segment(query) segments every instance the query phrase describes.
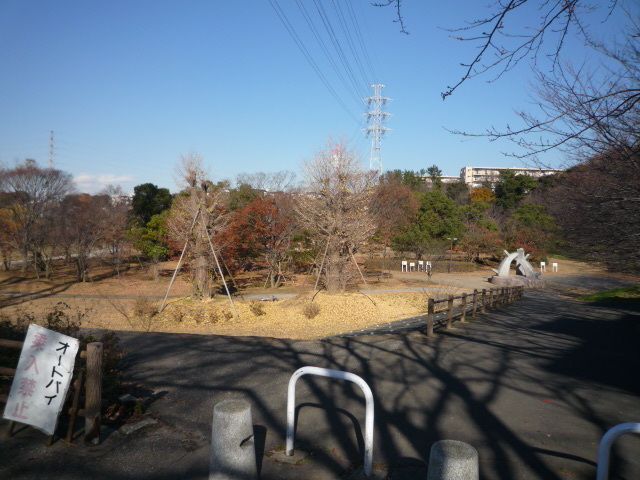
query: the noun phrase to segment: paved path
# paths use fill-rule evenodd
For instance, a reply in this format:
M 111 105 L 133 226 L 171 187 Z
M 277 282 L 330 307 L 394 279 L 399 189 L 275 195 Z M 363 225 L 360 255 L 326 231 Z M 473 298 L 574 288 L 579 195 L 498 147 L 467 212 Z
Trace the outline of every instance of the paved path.
M 212 405 L 226 398 L 244 397 L 252 404 L 258 453 L 268 452 L 284 442 L 287 381 L 300 366 L 313 365 L 357 373 L 371 385 L 376 403 L 374 463 L 389 469 L 391 479 L 425 478 L 429 449 L 434 441 L 447 438 L 468 442 L 479 450 L 482 479 L 590 479 L 594 477 L 597 442 L 606 429 L 621 422 L 640 421 L 640 357 L 637 347 L 640 323 L 637 312 L 595 307 L 546 292 L 527 292 L 524 299 L 429 339 L 417 331 L 305 341 L 189 335 L 122 333 L 123 342 L 131 349 L 125 376 L 156 393 L 147 413 L 158 422 L 125 436 L 122 430 L 110 433 L 101 445 L 89 448 L 66 446 L 62 441 L 47 449 L 42 435 L 25 429 L 10 439 L 0 439 L 0 478 L 25 479 L 207 479 Z M 321 378 L 305 377 L 298 382 L 298 440 L 316 454 L 309 463 L 295 467 L 279 464 L 260 454 L 261 479 L 338 479 L 350 461 L 359 458 L 363 447 L 364 406 L 361 393 L 353 385 Z M 613 466 L 623 479 L 640 479 L 640 439 L 631 436 L 618 441 Z

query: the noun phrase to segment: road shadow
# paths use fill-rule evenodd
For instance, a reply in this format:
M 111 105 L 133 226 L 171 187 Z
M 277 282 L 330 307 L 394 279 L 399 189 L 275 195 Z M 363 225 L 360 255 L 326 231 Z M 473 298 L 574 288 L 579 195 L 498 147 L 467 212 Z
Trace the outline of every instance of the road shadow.
M 611 309 L 597 309 L 544 292 L 527 293 L 523 300 L 477 317 L 429 339 L 419 332 L 311 341 L 152 333 L 118 332 L 128 353 L 126 379 L 168 393 L 149 408 L 162 424 L 162 444 L 155 435 L 140 436 L 138 448 L 150 455 L 140 454 L 126 478 L 146 479 L 145 468 L 156 467 L 153 479 L 207 478 L 212 406 L 228 398 L 243 398 L 251 404 L 254 424 L 265 429 L 261 440 L 256 434 L 257 450 L 264 452 L 283 445 L 286 431 L 286 396 L 288 380 L 298 368 L 309 365 L 356 373 L 370 385 L 375 401 L 374 463 L 389 469 L 392 480 L 425 473 L 431 445 L 438 440 L 451 439 L 468 442 L 480 452 L 480 478 L 492 480 L 590 478 L 594 477 L 597 442 L 606 430 L 617 423 L 633 420 L 640 406 L 638 389 L 622 380 L 637 373 L 637 358 L 630 349 L 638 330 L 630 330 L 633 319 Z M 296 399 L 298 412 L 296 441 L 320 446 L 317 460 L 325 469 L 329 478 L 337 478 L 345 468 L 338 455 L 359 459 L 363 452 L 364 396 L 354 383 L 306 375 L 297 380 Z M 134 454 L 114 449 L 109 460 L 77 464 L 68 453 L 59 460 L 37 457 L 6 469 L 12 478 L 28 478 L 45 467 L 58 477 L 107 479 L 122 476 L 122 465 L 133 463 Z M 634 452 L 635 440 L 627 440 L 614 449 L 613 466 L 619 478 L 633 478 L 640 470 L 640 459 Z M 263 457 L 260 465 L 263 479 L 304 478 L 304 466 L 288 468 L 286 476 Z M 189 438 L 195 454 L 176 456 L 185 437 Z M 608 375 L 585 367 L 599 362 Z

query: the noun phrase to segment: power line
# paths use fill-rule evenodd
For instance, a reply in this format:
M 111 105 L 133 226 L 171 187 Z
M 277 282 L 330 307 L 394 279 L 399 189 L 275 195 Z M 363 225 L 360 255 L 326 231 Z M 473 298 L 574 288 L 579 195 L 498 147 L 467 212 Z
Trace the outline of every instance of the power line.
M 334 98 L 350 117 L 358 124 L 358 119 L 346 106 L 337 94 L 317 65 L 302 41 L 294 30 L 289 21 L 277 2 L 277 0 L 269 0 L 269 2 L 294 41 L 316 73 Z

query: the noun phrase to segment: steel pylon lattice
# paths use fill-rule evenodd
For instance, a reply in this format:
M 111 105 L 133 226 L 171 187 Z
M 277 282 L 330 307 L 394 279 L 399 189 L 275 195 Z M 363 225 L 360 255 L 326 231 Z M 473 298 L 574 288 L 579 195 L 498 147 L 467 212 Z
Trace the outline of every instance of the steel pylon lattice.
M 382 96 L 381 91 L 385 86 L 381 84 L 375 84 L 370 86 L 374 88 L 374 95 L 363 99 L 367 102 L 368 111 L 362 115 L 367 115 L 367 122 L 371 124 L 362 130 L 369 136 L 370 134 L 372 140 L 370 154 L 370 169 L 375 170 L 382 174 L 381 140 L 385 133 L 391 129 L 383 125 L 386 120 L 391 114 L 383 111 L 383 107 L 392 99 Z

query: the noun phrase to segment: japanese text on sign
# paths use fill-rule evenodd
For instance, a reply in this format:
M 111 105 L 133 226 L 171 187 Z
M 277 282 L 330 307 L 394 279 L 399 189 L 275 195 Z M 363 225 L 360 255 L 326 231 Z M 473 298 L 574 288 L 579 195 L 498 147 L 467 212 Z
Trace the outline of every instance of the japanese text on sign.
M 3 416 L 7 419 L 31 425 L 50 435 L 54 433 L 59 413 L 61 411 L 72 375 L 79 344 L 77 339 L 31 324 L 28 329 Z

